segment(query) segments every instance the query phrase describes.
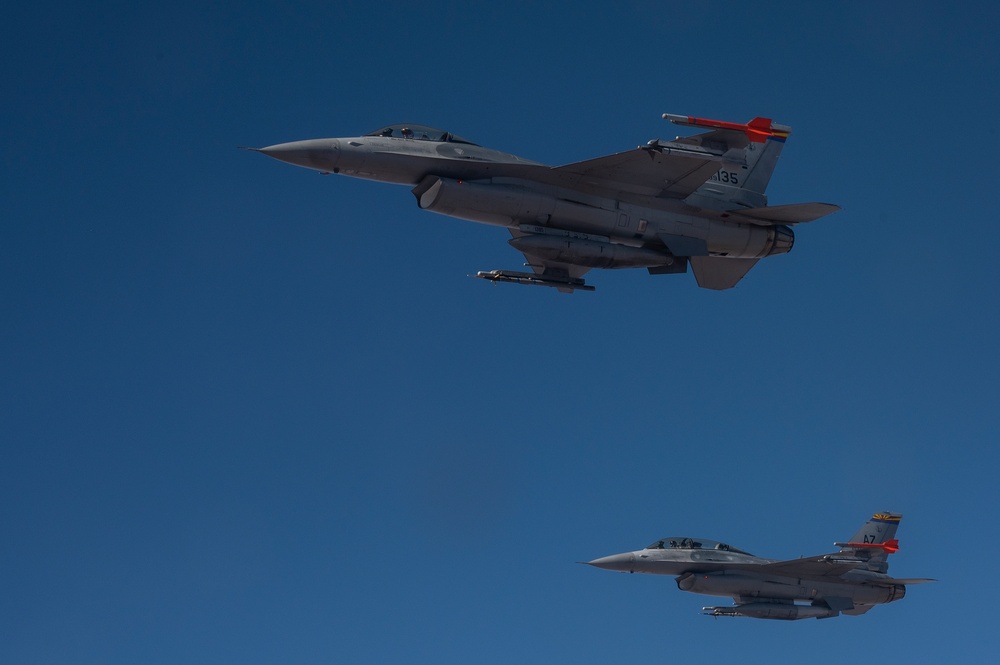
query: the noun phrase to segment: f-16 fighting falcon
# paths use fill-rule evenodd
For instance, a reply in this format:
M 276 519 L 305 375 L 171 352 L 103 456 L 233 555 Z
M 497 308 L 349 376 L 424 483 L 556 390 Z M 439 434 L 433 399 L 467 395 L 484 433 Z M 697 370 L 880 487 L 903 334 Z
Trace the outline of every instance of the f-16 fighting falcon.
M 590 268 L 646 268 L 652 275 L 685 273 L 689 264 L 700 287 L 717 290 L 733 287 L 762 257 L 790 252 L 794 239 L 791 225 L 811 221 L 841 209 L 834 204 L 812 203 L 770 206 L 764 193 L 790 129 L 761 116 L 745 124 L 666 114 L 662 117 L 677 124 L 711 130 L 669 141 L 655 139 L 636 149 L 555 168 L 471 143 L 449 132 L 413 124 L 390 125 L 360 137 L 296 141 L 253 150 L 285 162 L 319 171 L 410 186 L 420 208 L 457 218 L 506 227 L 512 236 L 508 243 L 523 253 L 532 272 L 497 270 L 478 272 L 476 276 L 492 281 L 547 286 L 566 292 L 595 289 L 581 278 Z
M 905 597 L 906 585 L 935 581 L 921 578 L 914 579 L 894 578 L 887 575 L 887 557 L 900 549 L 895 534 L 902 515 L 883 512 L 875 514 L 848 542 L 836 542 L 840 552 L 818 556 L 787 560 L 761 558 L 723 543 L 692 537 L 669 537 L 657 541 L 642 550 L 608 556 L 584 563 L 613 571 L 674 575 L 679 589 L 707 595 L 732 597 L 736 605 L 703 607 L 707 615 L 787 620 L 836 617 L 840 614 L 861 615 L 876 605 L 895 601 Z

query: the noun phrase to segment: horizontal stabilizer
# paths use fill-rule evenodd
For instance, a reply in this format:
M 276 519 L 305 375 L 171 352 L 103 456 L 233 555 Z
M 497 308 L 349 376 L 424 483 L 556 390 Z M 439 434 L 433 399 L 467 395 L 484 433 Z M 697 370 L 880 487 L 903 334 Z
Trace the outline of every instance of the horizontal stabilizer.
M 750 218 L 754 223 L 775 224 L 792 224 L 809 222 L 841 210 L 840 206 L 824 203 L 802 203 L 744 209 L 737 209 L 729 211 L 731 215 L 737 215 Z
M 939 580 L 928 578 L 889 578 L 884 582 L 894 585 L 907 585 L 927 583 L 935 582 Z

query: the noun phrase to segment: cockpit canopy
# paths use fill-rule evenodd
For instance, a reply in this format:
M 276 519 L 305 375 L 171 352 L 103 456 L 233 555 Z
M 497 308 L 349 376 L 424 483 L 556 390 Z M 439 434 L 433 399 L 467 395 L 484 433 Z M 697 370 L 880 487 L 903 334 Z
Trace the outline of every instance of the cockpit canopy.
M 367 134 L 365 136 L 399 138 L 440 142 L 461 143 L 471 145 L 478 145 L 473 143 L 446 131 L 416 124 L 398 124 L 386 127 Z
M 753 556 L 748 553 L 724 543 L 700 538 L 682 537 L 669 537 L 657 541 L 649 545 L 644 549 L 681 549 L 690 550 L 695 549 L 718 550 Z

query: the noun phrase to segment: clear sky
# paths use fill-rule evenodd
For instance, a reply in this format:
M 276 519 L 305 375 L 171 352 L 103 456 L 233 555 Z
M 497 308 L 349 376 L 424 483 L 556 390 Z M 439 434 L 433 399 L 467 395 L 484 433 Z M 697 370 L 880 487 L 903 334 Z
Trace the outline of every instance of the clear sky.
M 982 662 L 996 659 L 998 453 L 997 181 L 1000 11 L 987 3 L 824 3 L 552 3 L 111 3 L 10 3 L 0 13 L 3 82 L 0 211 L 0 663 L 414 663 L 829 662 Z M 684 133 L 659 118 L 664 111 L 744 122 L 760 114 L 794 127 L 768 192 L 772 203 L 837 202 L 844 211 L 798 228 L 794 252 L 762 261 L 734 290 L 698 290 L 692 275 L 651 277 L 643 270 L 590 272 L 598 292 L 572 294 L 468 279 L 474 271 L 521 266 L 504 230 L 421 212 L 406 188 L 313 173 L 235 149 L 300 139 L 357 135 L 397 121 L 438 126 L 485 145 L 557 165 Z M 787 558 L 828 552 L 879 509 L 904 513 L 892 574 L 940 579 L 864 616 L 788 623 L 700 617 L 700 606 L 728 601 L 679 592 L 670 577 L 615 574 L 575 564 L 680 533 L 725 541 L 757 554 Z

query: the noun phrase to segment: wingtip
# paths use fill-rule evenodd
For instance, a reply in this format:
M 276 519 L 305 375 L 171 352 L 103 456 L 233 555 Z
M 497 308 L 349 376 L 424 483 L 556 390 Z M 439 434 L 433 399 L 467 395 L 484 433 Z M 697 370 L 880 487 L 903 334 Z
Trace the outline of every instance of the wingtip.
M 752 143 L 762 143 L 769 139 L 783 141 L 788 138 L 792 130 L 790 126 L 774 123 L 771 118 L 761 117 L 756 117 L 748 123 L 737 123 L 683 115 L 665 113 L 661 116 L 666 120 L 679 125 L 737 131 L 744 133 Z

